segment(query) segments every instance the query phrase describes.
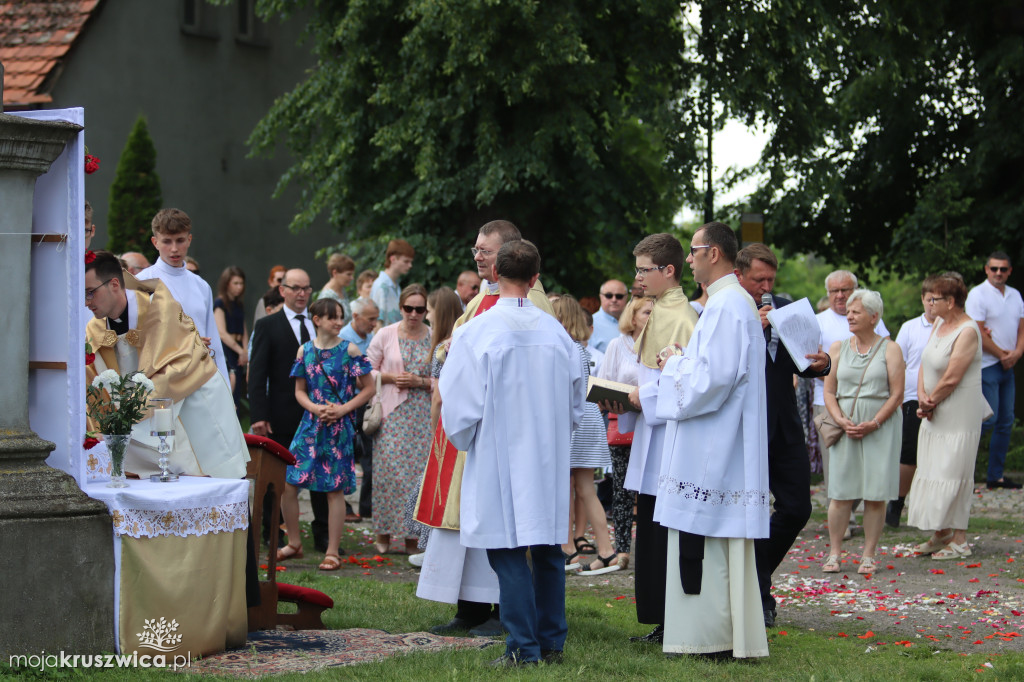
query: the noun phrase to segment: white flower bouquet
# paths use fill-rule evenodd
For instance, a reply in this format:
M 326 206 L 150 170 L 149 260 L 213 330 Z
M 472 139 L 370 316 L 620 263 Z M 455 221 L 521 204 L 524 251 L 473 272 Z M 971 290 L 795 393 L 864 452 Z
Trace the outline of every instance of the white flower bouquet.
M 102 434 L 113 435 L 129 435 L 134 424 L 142 420 L 147 411 L 148 396 L 154 389 L 154 383 L 141 372 L 130 373 L 120 376 L 116 371 L 109 369 L 95 377 L 91 385 L 87 387 L 87 411 L 90 418 L 94 420 Z

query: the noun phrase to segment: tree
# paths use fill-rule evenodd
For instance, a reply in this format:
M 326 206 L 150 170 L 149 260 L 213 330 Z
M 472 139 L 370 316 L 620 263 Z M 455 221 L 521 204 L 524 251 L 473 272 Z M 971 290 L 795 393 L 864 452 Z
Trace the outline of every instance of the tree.
M 768 124 L 776 129 L 760 163 L 770 179 L 749 201 L 750 207 L 764 209 L 774 242 L 792 251 L 814 251 L 833 262 L 874 263 L 882 269 L 918 275 L 954 268 L 970 277 L 988 252 L 999 247 L 1017 257 L 1024 255 L 1024 132 L 1019 124 L 1024 78 L 1024 22 L 1018 3 L 996 0 L 960 3 L 949 0 L 911 4 L 899 0 L 741 3 L 706 0 L 702 4 L 713 8 L 718 55 L 714 70 L 719 93 L 730 113 L 752 124 Z
M 117 253 L 136 251 L 143 253 L 152 263 L 157 254 L 150 241 L 152 217 L 162 208 L 162 197 L 159 180 L 155 170 L 156 151 L 144 117 L 140 115 L 129 134 L 123 151 L 119 159 L 114 180 L 110 189 L 107 250 Z
M 667 229 L 693 176 L 695 135 L 683 97 L 690 75 L 680 57 L 683 41 L 678 3 L 665 0 L 604 0 L 582 3 L 550 3 L 533 0 L 381 0 L 374 2 L 263 0 L 257 6 L 263 17 L 308 10 L 308 33 L 318 62 L 304 82 L 277 100 L 249 140 L 255 153 L 270 153 L 282 139 L 296 160 L 281 179 L 278 191 L 290 183 L 300 187 L 301 201 L 291 229 L 302 229 L 323 213 L 344 234 L 346 249 L 401 236 L 431 249 L 432 268 L 416 277 L 432 281 L 451 281 L 469 262 L 467 248 L 481 223 L 500 217 L 514 221 L 542 252 L 544 281 L 583 291 L 594 290 L 609 272 L 625 272 L 632 261 L 631 248 L 645 232 Z

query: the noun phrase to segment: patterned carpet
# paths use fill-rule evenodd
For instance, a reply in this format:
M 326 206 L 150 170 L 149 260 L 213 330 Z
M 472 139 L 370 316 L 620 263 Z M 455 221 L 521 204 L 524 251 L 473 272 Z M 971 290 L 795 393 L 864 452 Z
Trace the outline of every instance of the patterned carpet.
M 340 630 L 263 631 L 249 633 L 245 648 L 219 653 L 191 663 L 191 668 L 181 669 L 181 672 L 222 675 L 252 678 L 284 673 L 313 671 L 335 666 L 352 665 L 378 661 L 390 656 L 418 652 L 434 652 L 452 648 L 485 648 L 494 644 L 495 640 L 483 638 L 443 637 L 423 632 L 399 634 L 367 629 Z

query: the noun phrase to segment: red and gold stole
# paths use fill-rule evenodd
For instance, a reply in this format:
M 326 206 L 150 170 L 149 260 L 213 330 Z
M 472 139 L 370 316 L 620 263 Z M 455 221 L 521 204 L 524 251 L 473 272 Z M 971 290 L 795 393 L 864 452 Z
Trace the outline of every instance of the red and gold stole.
M 449 442 L 440 417 L 431 443 L 429 455 L 419 491 L 414 517 L 418 521 L 430 527 L 457 530 L 459 526 L 460 497 L 462 476 L 465 460 L 465 452 L 459 451 Z M 500 299 L 496 294 L 483 297 L 474 315 L 478 315 L 488 310 Z

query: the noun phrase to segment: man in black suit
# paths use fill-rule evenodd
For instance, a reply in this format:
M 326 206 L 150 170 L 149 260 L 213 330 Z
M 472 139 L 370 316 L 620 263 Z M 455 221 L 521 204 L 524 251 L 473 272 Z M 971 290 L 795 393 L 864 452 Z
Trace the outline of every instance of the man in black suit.
M 304 412 L 295 397 L 295 379 L 289 376 L 300 345 L 315 337 L 316 331 L 306 309 L 312 290 L 308 274 L 300 269 L 293 269 L 286 272 L 279 290 L 284 300 L 284 307 L 278 312 L 260 319 L 255 324 L 249 366 L 248 391 L 253 433 L 271 438 L 288 449 Z M 310 492 L 314 516 L 312 530 L 315 549 L 325 551 L 327 543 L 327 502 L 325 493 Z M 278 522 L 265 519 L 263 523 Z
M 809 518 L 811 511 L 810 486 L 810 464 L 796 402 L 793 376 L 820 377 L 828 374 L 831 366 L 828 354 L 822 351 L 807 356 L 813 363 L 805 370 L 799 373 L 792 358 L 767 321 L 766 314 L 772 309 L 788 305 L 791 301 L 771 295 L 779 262 L 765 244 L 755 243 L 742 249 L 737 256 L 736 264 L 738 281 L 757 303 L 767 346 L 765 371 L 766 376 L 768 453 L 769 459 L 769 487 L 775 499 L 769 537 L 755 541 L 755 558 L 765 623 L 770 628 L 776 619 L 776 603 L 771 594 L 771 575 L 784 558 Z M 767 305 L 766 295 L 770 296 L 772 302 Z

